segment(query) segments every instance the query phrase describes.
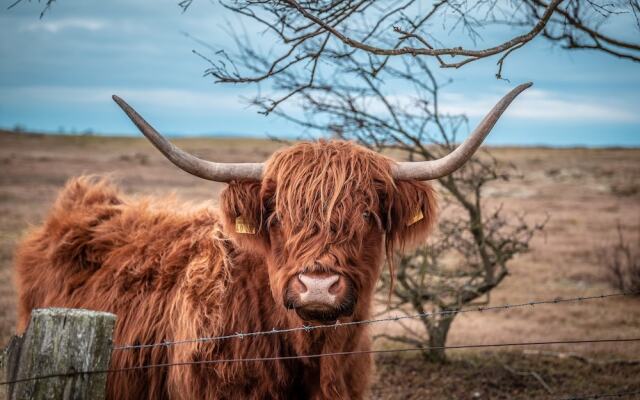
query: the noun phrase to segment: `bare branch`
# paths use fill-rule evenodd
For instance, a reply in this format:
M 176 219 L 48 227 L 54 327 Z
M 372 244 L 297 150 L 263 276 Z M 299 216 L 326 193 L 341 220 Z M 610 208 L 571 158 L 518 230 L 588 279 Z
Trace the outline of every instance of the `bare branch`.
M 236 40 L 238 53 L 231 56 L 224 55 L 206 72 L 221 83 L 254 83 L 269 80 L 273 82 L 278 75 L 297 76 L 297 85 L 289 85 L 292 93 L 279 95 L 264 112 L 269 113 L 275 110 L 283 101 L 298 97 L 304 89 L 310 89 L 318 74 L 349 73 L 332 70 L 341 58 L 357 59 L 360 68 L 374 78 L 385 69 L 394 66 L 389 62 L 395 58 L 403 58 L 418 63 L 431 58 L 442 68 L 459 68 L 484 58 L 497 56 L 496 78 L 505 80 L 504 69 L 507 58 L 526 46 L 538 36 L 569 50 L 597 51 L 627 60 L 640 61 L 640 44 L 617 37 L 603 29 L 604 22 L 616 23 L 612 18 L 631 13 L 640 30 L 640 7 L 637 0 L 529 0 L 502 2 L 491 0 L 472 2 L 465 0 L 441 0 L 433 3 L 423 11 L 416 0 L 408 0 L 383 6 L 372 0 L 309 1 L 291 0 L 276 1 L 262 0 L 239 0 L 222 3 L 227 9 L 266 28 L 266 33 L 278 40 L 271 57 L 265 49 L 254 50 L 248 40 Z M 498 44 L 478 48 L 477 43 L 482 40 L 482 29 L 493 25 L 501 26 L 521 32 Z M 474 43 L 475 49 L 454 43 L 444 44 L 433 27 L 442 25 L 443 32 L 463 31 Z M 278 89 L 286 90 L 277 83 Z

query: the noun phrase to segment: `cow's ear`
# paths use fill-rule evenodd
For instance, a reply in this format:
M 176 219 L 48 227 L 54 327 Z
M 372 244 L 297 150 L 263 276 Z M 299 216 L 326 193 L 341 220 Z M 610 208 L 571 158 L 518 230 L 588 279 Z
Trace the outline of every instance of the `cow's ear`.
M 413 181 L 397 181 L 395 187 L 395 191 L 391 197 L 388 212 L 387 222 L 388 238 L 394 248 L 403 248 L 407 246 L 411 247 L 419 244 L 425 240 L 433 225 L 436 219 L 437 203 L 436 195 L 431 185 L 427 182 Z
M 223 225 L 225 233 L 231 237 L 238 245 L 244 248 L 254 250 L 264 250 L 266 245 L 266 233 L 264 228 L 263 207 L 261 199 L 261 182 L 231 182 L 221 194 L 220 199 L 221 208 L 223 216 Z

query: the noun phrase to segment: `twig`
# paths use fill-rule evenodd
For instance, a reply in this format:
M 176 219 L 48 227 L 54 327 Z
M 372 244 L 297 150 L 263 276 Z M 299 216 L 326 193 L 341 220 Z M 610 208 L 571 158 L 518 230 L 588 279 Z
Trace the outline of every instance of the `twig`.
M 518 371 L 510 367 L 505 364 L 503 364 L 503 368 L 509 372 L 515 375 L 526 376 L 533 376 L 549 394 L 553 393 L 552 389 L 549 386 L 536 371 Z
M 574 359 L 585 364 L 596 365 L 601 366 L 618 365 L 631 366 L 640 365 L 640 360 L 621 359 L 603 360 L 598 360 L 581 355 L 576 353 L 554 352 L 535 350 L 524 350 L 522 354 L 529 355 L 536 355 L 554 357 L 561 359 Z

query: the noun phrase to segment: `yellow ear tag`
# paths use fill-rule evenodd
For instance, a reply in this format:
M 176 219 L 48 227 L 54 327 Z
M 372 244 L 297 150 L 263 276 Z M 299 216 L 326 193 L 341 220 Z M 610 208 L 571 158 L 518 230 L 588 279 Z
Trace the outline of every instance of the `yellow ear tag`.
M 409 221 L 407 224 L 407 227 L 411 226 L 424 218 L 424 216 L 421 209 L 419 209 Z
M 251 223 L 241 216 L 240 216 L 236 218 L 235 223 L 235 227 L 236 233 L 245 234 L 255 234 L 256 232 L 256 228 Z

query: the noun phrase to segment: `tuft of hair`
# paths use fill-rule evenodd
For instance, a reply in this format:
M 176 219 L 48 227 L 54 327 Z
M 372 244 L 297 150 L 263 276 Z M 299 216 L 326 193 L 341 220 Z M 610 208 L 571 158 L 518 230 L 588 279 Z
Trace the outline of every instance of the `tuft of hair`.
M 287 249 L 303 251 L 303 242 L 311 235 L 323 237 L 327 243 L 340 244 L 339 241 L 359 241 L 366 230 L 367 220 L 361 216 L 369 212 L 386 232 L 386 249 L 390 267 L 393 271 L 392 256 L 394 252 L 416 244 L 425 239 L 433 225 L 436 217 L 437 201 L 435 193 L 429 183 L 416 181 L 396 181 L 392 174 L 392 160 L 366 148 L 344 141 L 320 141 L 308 143 L 301 143 L 274 154 L 266 168 L 262 196 L 268 203 L 270 218 L 277 218 L 288 227 Z M 422 213 L 422 219 L 414 220 L 417 213 Z
M 382 216 L 377 214 L 380 207 L 380 193 L 392 193 L 395 185 L 390 168 L 390 160 L 374 152 L 352 143 L 341 141 L 321 141 L 309 143 L 301 143 L 275 154 L 268 163 L 265 174 L 264 196 L 270 199 L 271 218 L 277 218 L 282 222 L 289 225 L 287 231 L 293 233 L 288 239 L 287 247 L 295 249 L 310 235 L 323 237 L 328 241 L 336 244 L 336 238 L 343 242 L 354 241 L 365 230 L 367 221 L 360 217 L 365 213 L 375 213 L 378 220 L 382 222 Z
M 73 178 L 68 181 L 56 200 L 42 229 L 51 240 L 43 241 L 43 246 L 46 242 L 55 247 L 48 249 L 53 263 L 57 265 L 65 264 L 70 260 L 76 261 L 73 265 L 81 266 L 86 269 L 98 264 L 91 252 L 86 250 L 93 237 L 93 231 L 96 226 L 120 213 L 123 202 L 120 191 L 107 178 L 90 175 Z

